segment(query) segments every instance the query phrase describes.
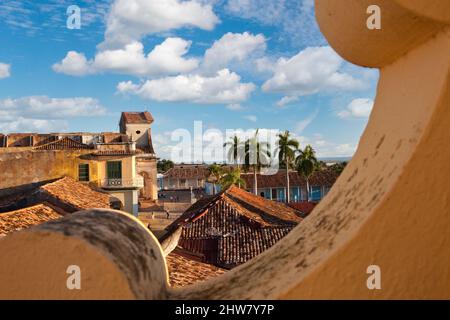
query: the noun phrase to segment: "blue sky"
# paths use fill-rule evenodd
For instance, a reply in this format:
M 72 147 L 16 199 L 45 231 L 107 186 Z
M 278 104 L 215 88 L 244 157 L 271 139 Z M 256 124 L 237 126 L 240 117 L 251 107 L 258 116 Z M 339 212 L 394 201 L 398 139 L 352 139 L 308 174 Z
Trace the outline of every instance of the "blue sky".
M 173 131 L 180 128 L 193 131 L 194 121 L 202 121 L 205 129 L 251 129 L 255 128 L 289 130 L 304 144 L 311 143 L 320 157 L 352 156 L 367 121 L 373 102 L 378 75 L 378 71 L 356 67 L 344 61 L 327 45 L 315 22 L 313 0 L 189 0 L 23 1 L 6 1 L 0 3 L 0 132 L 117 131 L 120 111 L 150 110 L 156 120 L 152 128 L 156 152 L 162 157 L 169 157 L 175 142 L 170 138 Z M 81 7 L 81 29 L 68 29 L 66 10 L 71 4 Z

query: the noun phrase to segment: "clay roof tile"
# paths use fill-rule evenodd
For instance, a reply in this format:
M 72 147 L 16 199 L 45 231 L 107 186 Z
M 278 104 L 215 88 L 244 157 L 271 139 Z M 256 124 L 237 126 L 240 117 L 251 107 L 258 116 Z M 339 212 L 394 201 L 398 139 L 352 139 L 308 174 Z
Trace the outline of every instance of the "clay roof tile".
M 38 189 L 50 200 L 53 200 L 69 206 L 77 210 L 81 210 L 95 208 L 110 208 L 110 195 L 96 191 L 92 189 L 88 186 L 76 181 L 69 177 L 65 177 L 53 182 L 42 186 Z
M 145 124 L 145 123 L 149 124 L 153 123 L 154 119 L 150 112 L 146 111 L 144 112 L 122 112 L 121 121 L 123 120 L 125 123 L 134 124 L 141 124 L 139 123 Z
M 43 203 L 37 205 L 9 212 L 4 213 L 0 213 L 0 236 L 4 236 L 13 231 L 17 231 L 31 227 L 42 223 L 48 221 L 58 219 L 62 217 L 57 211 L 48 204 Z

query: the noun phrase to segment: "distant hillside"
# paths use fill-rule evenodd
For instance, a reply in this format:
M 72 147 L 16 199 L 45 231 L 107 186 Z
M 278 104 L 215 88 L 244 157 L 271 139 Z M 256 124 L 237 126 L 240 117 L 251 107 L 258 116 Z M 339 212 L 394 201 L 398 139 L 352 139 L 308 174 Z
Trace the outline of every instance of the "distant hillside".
M 318 160 L 325 162 L 348 162 L 350 161 L 352 157 L 325 157 L 323 158 L 318 158 Z

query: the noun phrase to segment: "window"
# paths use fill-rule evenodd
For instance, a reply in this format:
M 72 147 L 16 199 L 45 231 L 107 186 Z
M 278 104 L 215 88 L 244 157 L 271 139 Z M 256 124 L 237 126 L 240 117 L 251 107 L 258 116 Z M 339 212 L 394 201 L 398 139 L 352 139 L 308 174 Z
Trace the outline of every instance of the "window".
M 285 189 L 283 188 L 272 188 L 272 200 L 283 202 L 285 201 Z
M 110 179 L 122 179 L 122 162 L 120 161 L 108 161 L 107 164 L 107 178 Z
M 278 199 L 277 194 L 277 190 L 278 189 L 274 188 L 272 190 L 272 200 L 276 200 Z
M 300 197 L 300 192 L 299 187 L 291 187 L 290 190 L 290 201 L 293 202 L 299 202 L 301 200 Z
M 136 134 L 140 134 L 141 132 L 142 131 L 138 130 L 137 129 Z
M 277 197 L 280 202 L 285 202 L 285 189 L 283 188 L 278 188 L 277 191 L 278 195 Z
M 79 181 L 88 182 L 89 180 L 89 164 L 79 164 L 78 169 L 78 175 Z
M 311 189 L 311 200 L 313 201 L 317 201 L 321 200 L 322 196 L 321 186 L 313 186 Z

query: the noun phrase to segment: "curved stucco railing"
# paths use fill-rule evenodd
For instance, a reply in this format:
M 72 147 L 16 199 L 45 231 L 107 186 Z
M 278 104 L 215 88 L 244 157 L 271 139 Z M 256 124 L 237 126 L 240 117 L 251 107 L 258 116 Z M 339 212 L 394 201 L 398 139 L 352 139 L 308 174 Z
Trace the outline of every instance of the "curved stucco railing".
M 331 191 L 308 218 L 276 245 L 256 258 L 220 277 L 182 289 L 168 288 L 167 271 L 161 249 L 156 240 L 138 220 L 115 211 L 102 210 L 82 212 L 0 239 L 0 256 L 9 258 L 0 260 L 0 298 L 104 298 L 161 299 L 326 298 L 450 298 L 450 145 L 448 141 L 450 128 L 450 1 L 443 0 L 316 0 L 316 13 L 320 27 L 330 44 L 342 57 L 358 65 L 380 68 L 380 76 L 374 108 L 356 154 Z M 66 290 L 66 264 L 80 265 L 84 287 L 80 290 Z M 372 4 L 381 8 L 382 30 L 370 30 L 366 27 L 367 9 Z M 381 273 L 381 290 L 369 290 L 367 286 L 367 268 L 371 265 L 379 266 Z

